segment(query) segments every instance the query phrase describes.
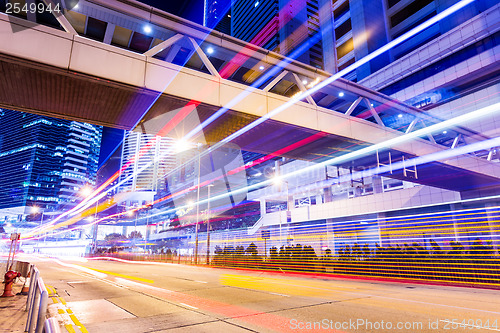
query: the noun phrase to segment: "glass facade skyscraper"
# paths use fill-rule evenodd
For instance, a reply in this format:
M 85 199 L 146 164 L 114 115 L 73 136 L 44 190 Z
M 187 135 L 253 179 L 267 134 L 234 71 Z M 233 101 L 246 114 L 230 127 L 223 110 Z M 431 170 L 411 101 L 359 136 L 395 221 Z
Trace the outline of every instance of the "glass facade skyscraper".
M 0 109 L 0 116 L 0 198 L 0 219 L 5 220 L 15 219 L 21 221 L 26 215 L 33 214 L 32 207 L 36 206 L 45 212 L 55 211 L 73 206 L 75 201 L 79 201 L 78 192 L 82 186 L 95 184 L 95 179 L 98 166 L 102 127 L 74 121 L 62 120 L 4 109 Z
M 173 139 L 168 137 L 159 137 L 151 134 L 129 131 L 126 134 L 122 148 L 121 163 L 121 172 L 119 180 L 120 185 L 119 192 L 151 192 L 152 196 L 163 187 L 165 181 L 164 177 L 166 173 L 175 167 L 176 162 L 175 155 L 172 149 L 173 143 Z M 126 205 L 130 205 L 132 201 L 142 201 L 139 199 L 130 199 Z

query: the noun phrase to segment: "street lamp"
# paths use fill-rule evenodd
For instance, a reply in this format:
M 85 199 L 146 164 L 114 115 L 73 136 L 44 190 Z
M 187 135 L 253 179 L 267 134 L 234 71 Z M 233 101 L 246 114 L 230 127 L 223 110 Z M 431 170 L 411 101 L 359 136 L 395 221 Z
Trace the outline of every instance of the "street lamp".
M 210 263 L 210 216 L 211 218 L 210 209 L 210 189 L 215 185 L 213 184 L 209 184 L 208 187 L 208 193 L 207 212 L 207 251 L 206 264 L 209 265 Z
M 98 204 L 99 199 L 97 198 L 95 206 L 94 219 L 93 217 L 94 222 L 95 222 L 92 227 L 92 247 L 91 252 L 94 253 L 96 252 L 97 246 L 98 225 L 97 220 Z M 83 198 L 87 197 L 91 195 L 93 191 L 92 187 L 88 186 L 90 185 L 85 185 L 80 189 L 80 193 Z
M 275 176 L 273 180 L 274 184 L 280 187 L 279 189 L 281 194 L 282 187 L 281 189 L 281 184 L 286 184 L 286 214 L 287 222 L 288 224 L 289 204 L 289 186 L 288 181 L 286 181 L 279 176 Z M 280 236 L 280 242 L 283 243 L 282 236 L 282 227 L 281 208 L 280 206 L 279 212 L 279 216 Z M 282 245 L 284 244 L 279 244 Z
M 146 208 L 146 229 L 144 238 L 145 240 L 145 244 L 144 249 L 146 253 L 148 249 L 147 249 L 149 234 L 150 234 L 149 227 L 149 220 L 150 212 L 153 207 L 153 205 L 154 204 L 150 203 L 143 207 Z
M 198 150 L 198 162 L 197 183 L 197 192 L 196 213 L 195 234 L 195 266 L 198 262 L 198 232 L 199 222 L 198 224 L 199 218 L 199 211 L 200 191 L 200 183 L 201 163 L 201 155 L 199 149 Z
M 196 213 L 195 230 L 195 246 L 194 263 L 197 264 L 198 262 L 198 242 L 199 244 L 198 236 L 199 212 L 200 190 L 201 164 L 201 154 L 200 149 L 201 145 L 200 143 L 196 144 L 190 142 L 184 139 L 179 139 L 174 144 L 174 148 L 177 153 L 181 153 L 195 147 L 197 148 L 198 152 L 197 189 Z

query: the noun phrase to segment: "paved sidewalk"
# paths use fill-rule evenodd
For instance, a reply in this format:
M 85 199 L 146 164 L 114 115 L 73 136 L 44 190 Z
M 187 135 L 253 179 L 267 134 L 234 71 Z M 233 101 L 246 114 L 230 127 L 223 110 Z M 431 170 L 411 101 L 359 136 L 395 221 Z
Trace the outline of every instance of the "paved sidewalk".
M 27 314 L 28 314 L 25 310 L 27 296 L 23 295 L 17 295 L 20 291 L 22 287 L 22 283 L 17 282 L 13 286 L 13 291 L 17 296 L 11 297 L 0 297 L 0 333 L 20 333 L 24 332 L 25 326 L 27 319 Z M 2 291 L 0 294 L 3 293 L 4 284 L 0 284 Z

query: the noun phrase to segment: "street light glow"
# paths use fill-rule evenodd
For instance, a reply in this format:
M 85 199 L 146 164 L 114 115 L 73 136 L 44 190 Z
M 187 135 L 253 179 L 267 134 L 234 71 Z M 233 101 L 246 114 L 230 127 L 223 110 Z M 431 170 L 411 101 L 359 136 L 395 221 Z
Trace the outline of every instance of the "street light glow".
M 85 186 L 80 189 L 81 196 L 85 197 L 89 196 L 92 192 L 92 188 L 89 186 Z
M 174 143 L 174 148 L 177 153 L 180 153 L 188 150 L 192 148 L 193 145 L 191 143 L 184 139 L 180 139 Z

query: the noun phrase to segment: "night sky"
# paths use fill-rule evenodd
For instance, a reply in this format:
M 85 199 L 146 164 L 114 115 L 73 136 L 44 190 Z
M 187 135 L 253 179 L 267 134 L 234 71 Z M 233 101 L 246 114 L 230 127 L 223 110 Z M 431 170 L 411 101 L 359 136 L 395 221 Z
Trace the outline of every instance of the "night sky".
M 195 22 L 201 24 L 203 19 L 203 0 L 138 0 L 141 2 L 173 14 Z

